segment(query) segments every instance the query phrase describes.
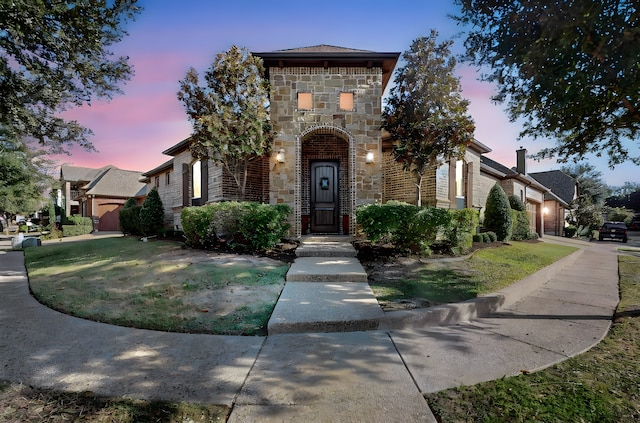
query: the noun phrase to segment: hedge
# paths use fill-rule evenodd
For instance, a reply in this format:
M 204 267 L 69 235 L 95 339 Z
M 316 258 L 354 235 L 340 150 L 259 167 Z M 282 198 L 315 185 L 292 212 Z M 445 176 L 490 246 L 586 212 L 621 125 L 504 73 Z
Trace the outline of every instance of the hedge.
M 292 209 L 286 205 L 271 205 L 252 202 L 220 202 L 197 207 L 190 207 L 184 208 L 181 214 L 181 221 L 187 245 L 197 248 L 208 248 L 223 242 L 232 249 L 248 251 L 264 251 L 273 248 L 282 238 L 288 234 L 289 225 L 286 221 Z
M 420 207 L 395 201 L 390 201 L 384 205 L 372 204 L 361 206 L 356 209 L 356 217 L 359 230 L 373 243 L 382 244 L 389 243 L 399 250 L 405 252 L 428 255 L 436 244 L 440 247 L 446 248 L 457 254 L 464 253 L 472 246 L 473 236 L 478 224 L 478 212 L 472 209 L 452 210 L 430 207 Z
M 92 233 L 93 227 L 89 225 L 62 225 L 63 237 L 69 237 L 82 235 Z

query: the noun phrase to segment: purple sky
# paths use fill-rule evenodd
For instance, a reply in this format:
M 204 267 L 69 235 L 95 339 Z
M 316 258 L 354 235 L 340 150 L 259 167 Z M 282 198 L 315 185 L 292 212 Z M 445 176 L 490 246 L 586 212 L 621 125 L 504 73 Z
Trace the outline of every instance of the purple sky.
M 177 99 L 178 84 L 191 66 L 204 73 L 217 53 L 225 51 L 233 44 L 260 52 L 324 44 L 383 52 L 402 52 L 408 49 L 413 39 L 429 34 L 431 28 L 439 31 L 441 39 L 453 37 L 462 30 L 446 15 L 458 12 L 451 0 L 408 1 L 352 0 L 313 2 L 286 0 L 263 1 L 241 0 L 226 2 L 202 0 L 140 0 L 144 10 L 128 27 L 129 36 L 113 48 L 116 53 L 129 56 L 135 71 L 134 77 L 123 86 L 125 93 L 108 102 L 99 102 L 64 113 L 67 118 L 73 118 L 95 131 L 91 140 L 99 153 L 88 153 L 81 149 L 74 149 L 71 156 L 57 156 L 58 162 L 89 167 L 98 167 L 111 164 L 123 169 L 145 171 L 150 170 L 169 159 L 162 151 L 189 136 L 191 129 L 182 105 Z M 460 64 L 458 71 L 463 86 L 463 96 L 471 101 L 469 111 L 476 123 L 476 139 L 493 149 L 487 156 L 509 167 L 515 166 L 515 150 L 522 145 L 532 154 L 544 146 L 541 141 L 517 140 L 520 125 L 508 121 L 502 106 L 490 103 L 493 86 L 476 81 L 476 69 Z M 620 185 L 627 181 L 640 181 L 639 167 L 629 164 L 622 165 L 611 171 L 604 160 L 594 158 L 591 162 L 602 172 L 608 185 Z M 529 171 L 557 169 L 561 166 L 551 161 L 539 163 L 530 160 Z M 454 46 L 454 52 L 462 52 L 462 39 L 458 38 Z

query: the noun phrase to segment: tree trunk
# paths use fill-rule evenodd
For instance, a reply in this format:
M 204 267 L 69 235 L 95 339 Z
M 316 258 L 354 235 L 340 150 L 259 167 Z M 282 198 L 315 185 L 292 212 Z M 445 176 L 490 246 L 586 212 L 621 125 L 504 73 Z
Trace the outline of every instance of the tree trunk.
M 423 177 L 422 174 L 417 174 L 417 178 L 416 189 L 417 187 L 416 196 L 417 206 L 422 207 L 421 185 Z

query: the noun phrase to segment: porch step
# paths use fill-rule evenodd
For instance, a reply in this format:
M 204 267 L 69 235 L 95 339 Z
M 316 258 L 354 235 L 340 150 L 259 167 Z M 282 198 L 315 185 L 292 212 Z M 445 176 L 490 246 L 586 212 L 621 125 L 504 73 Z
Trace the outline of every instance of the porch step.
M 303 238 L 301 244 L 296 250 L 296 257 L 355 257 L 357 253 L 350 241 L 352 239 L 348 236 L 311 236 Z
M 328 332 L 339 332 L 373 330 L 377 329 L 384 318 L 384 312 L 379 306 L 371 289 L 367 283 L 314 282 L 287 282 L 277 303 L 268 324 L 268 335 L 287 333 Z
M 298 257 L 291 266 L 286 276 L 286 282 L 367 282 L 367 276 L 366 272 L 356 257 Z

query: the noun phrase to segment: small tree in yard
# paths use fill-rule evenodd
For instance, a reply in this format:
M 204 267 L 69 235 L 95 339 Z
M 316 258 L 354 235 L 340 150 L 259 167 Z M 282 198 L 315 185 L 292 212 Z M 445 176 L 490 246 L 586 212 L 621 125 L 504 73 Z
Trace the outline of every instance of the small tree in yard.
M 428 169 L 437 166 L 440 161 L 462 156 L 467 145 L 473 141 L 475 127 L 472 118 L 466 113 L 469 102 L 461 97 L 459 79 L 453 74 L 457 62 L 450 52 L 451 40 L 436 44 L 437 32 L 432 30 L 429 37 L 421 37 L 413 41 L 410 49 L 402 55 L 406 65 L 398 69 L 382 117 L 382 128 L 387 130 L 397 143 L 393 150 L 394 157 L 415 179 L 417 205 L 422 205 L 421 190 L 422 179 Z
M 221 163 L 233 178 L 244 201 L 249 166 L 251 161 L 269 152 L 274 135 L 269 116 L 269 82 L 263 77 L 264 69 L 261 58 L 252 56 L 247 50 L 232 46 L 227 52 L 219 54 L 204 76 L 206 86 L 201 87 L 197 71 L 191 67 L 184 80 L 180 81 L 179 99 L 183 102 L 193 129 L 191 137 L 191 153 L 201 159 L 210 158 Z
M 140 212 L 140 224 L 144 235 L 152 235 L 156 234 L 158 230 L 162 228 L 164 224 L 164 209 L 163 204 L 156 189 L 155 188 L 150 191 L 142 205 Z
M 498 241 L 507 241 L 511 238 L 512 224 L 511 208 L 508 197 L 502 188 L 496 183 L 491 189 L 487 198 L 484 216 L 484 226 L 487 231 L 491 231 L 496 233 Z

